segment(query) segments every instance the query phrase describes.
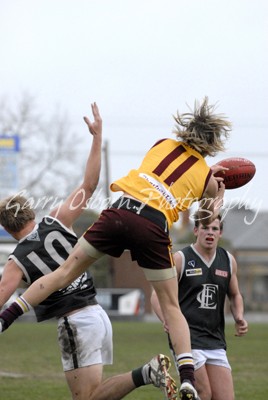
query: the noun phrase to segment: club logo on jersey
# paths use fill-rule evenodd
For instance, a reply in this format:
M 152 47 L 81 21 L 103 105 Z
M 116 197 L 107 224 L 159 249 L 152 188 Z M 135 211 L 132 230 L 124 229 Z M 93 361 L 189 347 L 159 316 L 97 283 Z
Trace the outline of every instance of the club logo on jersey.
M 27 238 L 28 241 L 40 241 L 40 237 L 39 236 L 38 231 L 31 233 Z
M 203 284 L 203 289 L 199 292 L 197 296 L 197 300 L 200 304 L 199 308 L 204 309 L 216 309 L 217 307 L 218 287 L 218 285 L 210 284 Z
M 189 260 L 187 264 L 193 268 L 195 268 L 195 260 L 190 260 L 190 262 Z
M 228 271 L 225 271 L 217 269 L 215 271 L 215 275 L 220 276 L 226 278 L 228 277 Z
M 200 268 L 196 268 L 195 260 L 192 260 L 188 261 L 187 265 L 193 269 L 186 269 L 185 272 L 186 276 L 193 276 L 202 275 L 202 269 Z

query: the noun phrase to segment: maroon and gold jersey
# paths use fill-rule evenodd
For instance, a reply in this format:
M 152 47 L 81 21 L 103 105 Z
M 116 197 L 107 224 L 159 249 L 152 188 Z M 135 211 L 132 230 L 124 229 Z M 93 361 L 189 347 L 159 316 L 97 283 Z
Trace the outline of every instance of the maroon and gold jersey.
M 196 151 L 182 142 L 171 139 L 163 139 L 155 144 L 146 154 L 139 168 L 135 170 L 131 170 L 128 175 L 112 183 L 111 188 L 112 191 L 123 191 L 154 208 L 159 210 L 164 213 L 170 226 L 179 219 L 179 211 L 184 211 L 190 207 L 193 202 L 200 200 L 206 187 L 212 172 L 202 156 Z

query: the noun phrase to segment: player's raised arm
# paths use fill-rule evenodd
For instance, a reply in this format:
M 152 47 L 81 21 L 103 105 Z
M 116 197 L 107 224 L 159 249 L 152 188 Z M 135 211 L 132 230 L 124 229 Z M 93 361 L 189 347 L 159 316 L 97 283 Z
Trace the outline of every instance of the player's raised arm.
M 94 119 L 92 123 L 88 117 L 84 117 L 84 120 L 88 127 L 89 131 L 93 135 L 93 140 L 88 159 L 86 165 L 83 182 L 75 189 L 61 205 L 52 211 L 50 215 L 57 218 L 67 227 L 71 227 L 73 223 L 78 217 L 86 206 L 90 198 L 93 194 L 98 184 L 101 166 L 101 157 L 102 135 L 102 121 L 97 104 L 94 102 L 91 106 L 92 112 Z

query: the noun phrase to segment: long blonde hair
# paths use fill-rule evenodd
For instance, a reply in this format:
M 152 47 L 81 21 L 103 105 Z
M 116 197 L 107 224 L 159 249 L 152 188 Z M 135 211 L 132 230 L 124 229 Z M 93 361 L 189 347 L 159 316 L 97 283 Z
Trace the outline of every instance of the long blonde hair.
M 215 105 L 208 105 L 208 97 L 205 97 L 201 105 L 196 100 L 195 103 L 194 110 L 188 113 L 179 114 L 179 111 L 174 118 L 177 123 L 173 132 L 174 132 L 179 140 L 179 137 L 182 141 L 197 151 L 203 156 L 215 156 L 220 151 L 225 151 L 225 142 L 228 138 L 231 130 L 231 124 L 223 114 L 214 114 Z

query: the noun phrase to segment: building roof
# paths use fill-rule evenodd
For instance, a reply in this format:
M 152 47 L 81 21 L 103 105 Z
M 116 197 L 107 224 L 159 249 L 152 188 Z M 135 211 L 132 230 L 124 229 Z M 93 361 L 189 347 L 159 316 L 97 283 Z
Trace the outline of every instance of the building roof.
M 229 210 L 224 217 L 224 209 L 223 211 L 224 223 L 223 238 L 231 242 L 232 249 L 251 250 L 268 250 L 268 212 L 257 212 L 253 210 L 247 210 L 244 208 Z

